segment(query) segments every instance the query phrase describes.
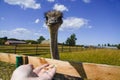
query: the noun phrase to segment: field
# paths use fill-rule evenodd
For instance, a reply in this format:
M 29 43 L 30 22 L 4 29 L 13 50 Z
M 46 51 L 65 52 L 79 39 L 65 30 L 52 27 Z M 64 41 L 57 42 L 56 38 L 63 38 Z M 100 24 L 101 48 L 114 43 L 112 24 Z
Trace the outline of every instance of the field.
M 103 49 L 87 48 L 83 48 L 79 46 L 75 47 L 77 46 L 71 47 L 67 46 L 63 46 L 59 45 L 60 59 L 63 60 L 67 61 L 82 62 L 95 63 L 102 64 L 115 65 L 120 66 L 120 50 L 116 49 Z M 17 47 L 13 46 L 0 46 L 0 52 L 11 53 L 21 54 L 33 56 L 38 56 L 46 58 L 50 58 L 50 53 L 49 46 L 47 45 L 17 45 Z
M 95 63 L 100 64 L 104 64 L 111 65 L 120 66 L 120 50 L 118 49 L 108 49 L 100 48 L 102 49 L 92 48 L 83 48 L 79 46 L 65 46 L 59 45 L 59 49 L 60 59 L 65 61 L 80 62 Z M 32 56 L 37 56 L 46 58 L 50 58 L 51 55 L 50 54 L 49 46 L 47 45 L 12 45 L 8 46 L 4 45 L 0 45 L 0 52 L 8 53 L 19 54 L 27 55 Z M 10 80 L 11 76 L 12 73 L 15 68 L 15 65 L 13 64 L 2 62 L 0 62 L 0 79 L 6 80 Z
M 61 54 L 62 61 L 63 60 L 68 60 L 78 62 L 84 62 L 95 63 L 102 64 L 115 65 L 120 66 L 120 50 L 116 50 L 106 49 L 94 49 L 90 50 L 87 50 L 78 52 L 70 53 L 72 54 L 67 53 L 69 54 L 63 54 L 65 53 Z
M 15 65 L 13 64 L 8 63 L 4 62 L 1 62 L 0 60 L 0 80 L 10 80 L 12 74 L 15 68 Z

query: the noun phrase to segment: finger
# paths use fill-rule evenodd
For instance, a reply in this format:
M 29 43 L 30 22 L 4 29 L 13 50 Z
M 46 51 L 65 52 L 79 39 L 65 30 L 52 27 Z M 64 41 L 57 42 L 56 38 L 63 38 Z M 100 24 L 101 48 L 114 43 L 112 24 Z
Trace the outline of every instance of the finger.
M 48 70 L 44 70 L 44 72 L 38 74 L 40 75 L 37 76 L 41 77 L 41 76 L 46 78 L 46 80 L 51 80 L 53 77 L 56 71 L 56 68 L 54 67 Z
M 49 66 L 49 64 L 45 64 L 43 65 L 38 67 L 33 70 L 33 72 L 35 72 L 37 74 L 44 68 L 48 66 Z
M 56 72 L 56 68 L 54 67 L 51 68 L 47 71 L 50 76 L 53 77 Z
M 56 66 L 54 65 L 50 65 L 46 68 L 49 68 L 47 70 L 51 69 L 52 68 Z
M 27 73 L 28 76 L 25 77 L 31 76 L 32 77 L 37 77 L 37 74 L 33 72 L 34 67 L 33 66 L 32 64 L 26 64 L 28 65 L 23 65 L 26 66 L 24 68 L 24 70 L 25 68 L 24 73 Z

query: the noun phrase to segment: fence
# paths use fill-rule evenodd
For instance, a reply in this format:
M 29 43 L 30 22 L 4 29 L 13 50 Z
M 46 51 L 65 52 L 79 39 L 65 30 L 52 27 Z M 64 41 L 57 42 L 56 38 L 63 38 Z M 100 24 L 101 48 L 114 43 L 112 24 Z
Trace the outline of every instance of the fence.
M 32 64 L 36 67 L 47 63 L 56 65 L 57 71 L 56 70 L 57 74 L 56 76 L 55 74 L 54 80 L 120 80 L 120 66 L 111 66 L 98 64 L 86 63 L 79 63 L 64 61 L 49 59 L 45 58 L 35 57 L 21 55 L 22 56 L 23 62 L 23 63 L 27 63 L 25 62 Z M 16 62 L 16 56 L 20 56 L 20 55 L 11 54 L 4 53 L 0 53 L 0 61 L 7 62 L 15 64 Z
M 11 53 L 19 54 L 20 53 L 34 53 L 35 55 L 39 54 L 43 53 L 41 54 L 45 53 L 43 54 L 47 53 L 50 53 L 50 46 L 48 45 L 32 44 L 20 44 L 16 45 L 0 45 L 0 52 Z M 59 52 L 72 52 L 77 51 L 83 49 L 79 46 L 71 46 L 59 45 L 58 48 L 59 48 Z

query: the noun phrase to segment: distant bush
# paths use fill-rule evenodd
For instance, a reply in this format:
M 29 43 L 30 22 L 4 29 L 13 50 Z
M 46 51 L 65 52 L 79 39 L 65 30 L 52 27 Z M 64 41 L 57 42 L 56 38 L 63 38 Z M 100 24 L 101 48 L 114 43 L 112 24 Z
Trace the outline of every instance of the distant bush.
M 120 44 L 119 45 L 118 43 L 117 48 L 120 49 Z
M 0 45 L 2 45 L 7 41 L 7 37 L 4 37 L 0 38 Z
M 76 41 L 77 39 L 75 34 L 74 33 L 69 37 L 68 37 L 65 43 L 67 45 L 71 46 L 75 46 L 76 45 Z

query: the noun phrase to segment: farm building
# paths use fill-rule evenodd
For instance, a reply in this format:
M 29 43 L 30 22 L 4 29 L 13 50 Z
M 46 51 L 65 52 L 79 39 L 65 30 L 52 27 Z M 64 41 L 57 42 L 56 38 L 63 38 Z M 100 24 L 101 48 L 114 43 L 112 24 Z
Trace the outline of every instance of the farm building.
M 44 40 L 40 43 L 43 44 L 50 44 L 50 40 Z
M 26 44 L 26 42 L 22 41 L 9 40 L 5 42 L 6 45 L 19 44 Z

